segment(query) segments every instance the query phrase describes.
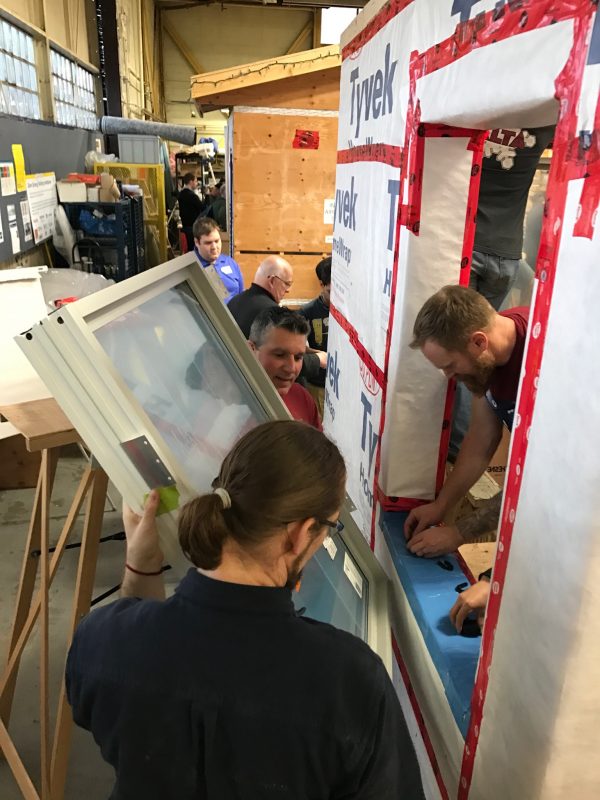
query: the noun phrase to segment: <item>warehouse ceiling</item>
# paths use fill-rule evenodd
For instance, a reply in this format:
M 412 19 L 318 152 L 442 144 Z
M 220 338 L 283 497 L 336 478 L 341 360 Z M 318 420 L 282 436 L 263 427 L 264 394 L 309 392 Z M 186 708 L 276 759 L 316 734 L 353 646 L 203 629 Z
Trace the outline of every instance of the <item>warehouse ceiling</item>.
M 300 8 L 310 9 L 317 8 L 342 7 L 349 8 L 362 8 L 367 4 L 368 0 L 227 0 L 227 2 L 220 2 L 220 0 L 188 0 L 188 2 L 180 0 L 159 0 L 155 5 L 159 8 L 163 8 L 172 10 L 190 8 L 213 5 L 228 6 L 238 5 L 243 6 L 266 6 Z

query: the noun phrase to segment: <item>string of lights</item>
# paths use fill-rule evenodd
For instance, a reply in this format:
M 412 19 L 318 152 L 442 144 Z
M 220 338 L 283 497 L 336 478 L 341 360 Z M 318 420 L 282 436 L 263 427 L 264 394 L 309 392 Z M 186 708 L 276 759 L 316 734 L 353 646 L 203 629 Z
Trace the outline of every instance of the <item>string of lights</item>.
M 232 80 L 256 74 L 260 75 L 270 70 L 275 66 L 292 67 L 302 64 L 309 64 L 325 60 L 331 60 L 333 54 L 328 53 L 315 56 L 309 59 L 300 59 L 293 61 L 275 59 L 260 67 L 240 70 L 236 73 L 230 74 L 226 77 L 215 80 L 211 80 L 194 78 L 192 81 L 192 88 L 195 86 L 216 86 L 220 84 L 229 82 Z

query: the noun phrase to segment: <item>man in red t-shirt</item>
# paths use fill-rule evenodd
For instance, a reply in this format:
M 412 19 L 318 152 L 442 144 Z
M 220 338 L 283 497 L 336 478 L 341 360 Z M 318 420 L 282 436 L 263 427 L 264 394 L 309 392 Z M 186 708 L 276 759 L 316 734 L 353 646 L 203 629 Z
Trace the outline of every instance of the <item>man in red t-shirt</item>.
M 307 345 L 307 338 L 310 328 L 305 318 L 296 312 L 275 305 L 260 312 L 251 325 L 249 343 L 251 349 L 271 380 L 291 415 L 294 419 L 305 422 L 322 431 L 317 407 L 314 400 L 307 390 L 295 382 L 302 368 L 303 360 Z
M 449 379 L 453 378 L 463 383 L 473 395 L 471 421 L 453 469 L 436 500 L 412 510 L 405 522 L 405 531 L 408 549 L 416 555 L 432 558 L 455 550 L 460 546 L 497 527 L 502 497 L 501 492 L 485 506 L 451 526 L 439 525 L 450 508 L 463 497 L 484 472 L 501 439 L 503 426 L 512 427 L 526 338 L 529 308 L 521 307 L 497 313 L 485 298 L 469 287 L 446 286 L 430 298 L 419 311 L 414 326 L 412 348 L 421 350 L 424 356 Z M 450 616 L 459 630 L 469 612 L 485 606 L 490 584 L 481 585 L 477 584 L 460 596 Z

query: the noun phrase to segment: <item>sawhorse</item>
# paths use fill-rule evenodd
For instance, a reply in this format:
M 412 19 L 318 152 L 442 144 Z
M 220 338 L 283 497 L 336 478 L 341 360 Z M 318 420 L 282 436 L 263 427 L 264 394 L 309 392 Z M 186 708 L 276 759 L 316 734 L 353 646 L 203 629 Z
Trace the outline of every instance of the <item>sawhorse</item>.
M 49 534 L 50 500 L 61 446 L 79 442 L 79 436 L 52 398 L 0 407 L 0 415 L 12 423 L 25 438 L 28 451 L 41 451 L 42 458 L 20 578 L 6 665 L 0 679 L 0 748 L 24 797 L 28 800 L 61 800 L 64 794 L 73 722 L 63 680 L 59 696 L 54 732 L 50 730 L 49 664 L 49 591 L 81 508 L 86 502 L 86 508 L 65 658 L 77 625 L 90 608 L 108 483 L 106 473 L 92 460 L 85 468 L 54 550 L 50 552 Z M 8 729 L 20 659 L 40 616 L 40 787 L 38 792 L 19 754 Z M 40 568 L 39 590 L 34 594 L 39 562 Z

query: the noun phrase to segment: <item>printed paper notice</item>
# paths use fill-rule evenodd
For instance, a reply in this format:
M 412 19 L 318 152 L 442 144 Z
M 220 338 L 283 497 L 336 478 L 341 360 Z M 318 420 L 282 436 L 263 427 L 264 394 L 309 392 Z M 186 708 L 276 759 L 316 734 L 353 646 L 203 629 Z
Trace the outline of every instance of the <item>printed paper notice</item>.
M 333 225 L 334 223 L 334 217 L 335 199 L 324 199 L 324 209 L 323 220 L 324 224 Z
M 55 210 L 57 206 L 56 181 L 54 173 L 44 173 L 31 176 L 27 176 L 26 185 L 31 224 L 33 231 L 33 236 L 36 244 L 51 237 L 54 233 L 55 215 Z
M 348 553 L 345 551 L 343 568 L 346 576 L 352 585 L 359 597 L 362 599 L 363 595 L 363 578 Z
M 20 206 L 22 218 L 24 233 L 24 240 L 27 242 L 32 240 L 33 236 L 30 213 L 29 212 L 29 206 L 27 200 L 20 201 Z
M 323 542 L 323 546 L 327 551 L 331 559 L 334 560 L 337 553 L 337 548 L 333 539 L 328 535 Z
M 5 197 L 13 195 L 16 193 L 16 187 L 14 165 L 10 162 L 0 162 L 0 194 Z
M 18 228 L 16 212 L 16 207 L 13 205 L 7 205 L 8 223 L 12 249 L 14 255 L 18 254 L 21 250 L 20 238 Z
M 24 154 L 22 144 L 12 144 L 12 150 L 14 165 L 17 191 L 21 192 L 26 190 L 26 176 Z

